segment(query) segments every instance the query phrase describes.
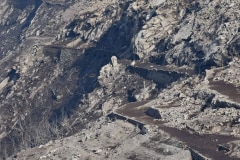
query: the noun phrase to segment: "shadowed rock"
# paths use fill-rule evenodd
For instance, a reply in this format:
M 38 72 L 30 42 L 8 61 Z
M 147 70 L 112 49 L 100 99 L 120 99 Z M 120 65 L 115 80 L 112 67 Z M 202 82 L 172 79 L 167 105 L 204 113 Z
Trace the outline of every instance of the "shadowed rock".
M 160 116 L 159 110 L 149 107 L 145 113 L 150 116 L 156 119 L 161 119 L 161 114 Z

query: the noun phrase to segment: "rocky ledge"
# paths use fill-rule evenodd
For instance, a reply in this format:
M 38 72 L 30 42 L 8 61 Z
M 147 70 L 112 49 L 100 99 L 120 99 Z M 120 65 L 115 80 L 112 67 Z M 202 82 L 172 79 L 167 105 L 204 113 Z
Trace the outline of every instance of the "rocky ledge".
M 0 6 L 0 40 L 1 44 L 0 51 L 0 110 L 0 159 L 148 159 L 239 159 L 239 145 L 240 103 L 239 48 L 240 44 L 239 29 L 240 6 L 238 0 L 221 1 L 217 0 L 135 0 L 131 1 L 87 0 L 25 0 L 20 2 L 3 0 Z M 119 118 L 109 119 L 109 113 L 117 114 Z

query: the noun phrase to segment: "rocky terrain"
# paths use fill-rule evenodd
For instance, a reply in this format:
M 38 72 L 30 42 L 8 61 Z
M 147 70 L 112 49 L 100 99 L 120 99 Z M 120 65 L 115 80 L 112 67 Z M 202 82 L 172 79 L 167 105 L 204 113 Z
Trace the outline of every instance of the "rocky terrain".
M 0 159 L 57 159 L 164 159 L 170 160 L 181 159 L 197 160 L 208 159 L 223 160 L 240 158 L 240 97 L 240 5 L 239 0 L 229 0 L 225 1 L 215 0 L 132 0 L 127 1 L 103 0 L 99 1 L 75 0 L 4 0 L 0 5 L 0 68 Z

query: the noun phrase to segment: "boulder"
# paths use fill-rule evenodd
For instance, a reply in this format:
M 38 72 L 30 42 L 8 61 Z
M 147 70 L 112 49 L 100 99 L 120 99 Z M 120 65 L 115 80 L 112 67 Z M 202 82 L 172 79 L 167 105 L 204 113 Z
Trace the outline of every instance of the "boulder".
M 159 110 L 158 110 L 154 108 L 149 107 L 145 113 L 150 116 L 156 119 L 161 119 L 161 116 Z

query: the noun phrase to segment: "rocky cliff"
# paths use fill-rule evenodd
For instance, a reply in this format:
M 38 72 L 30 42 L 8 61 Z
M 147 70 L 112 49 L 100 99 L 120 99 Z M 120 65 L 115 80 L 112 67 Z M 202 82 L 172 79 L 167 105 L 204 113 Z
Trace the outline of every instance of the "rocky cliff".
M 239 22 L 240 6 L 238 0 L 221 1 L 217 0 L 177 0 L 140 0 L 126 1 L 104 0 L 100 1 L 74 0 L 38 0 L 10 1 L 4 0 L 0 5 L 0 54 L 0 64 L 1 68 L 0 77 L 0 153 L 1 159 L 80 159 L 144 159 L 152 157 L 154 159 L 197 159 L 193 157 L 217 159 L 233 159 L 239 157 L 237 150 L 239 137 L 240 105 L 239 97 L 240 93 L 240 49 Z M 107 117 L 112 111 L 128 120 L 111 122 Z M 162 118 L 156 121 L 145 112 L 150 106 L 152 115 L 157 115 Z M 143 127 L 129 125 L 136 121 L 145 126 L 143 131 Z M 191 138 L 194 134 L 196 141 L 202 148 L 193 144 Z M 130 146 L 127 142 L 131 140 L 134 145 Z M 220 144 L 225 147 L 215 147 Z M 210 139 L 204 137 L 210 135 Z M 209 151 L 204 150 L 205 146 Z

